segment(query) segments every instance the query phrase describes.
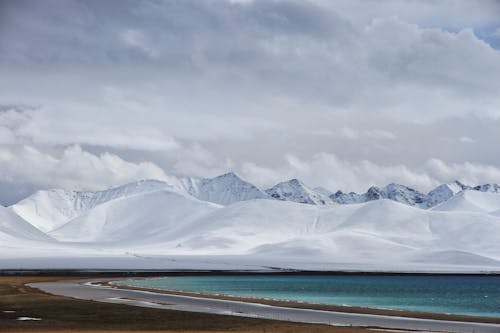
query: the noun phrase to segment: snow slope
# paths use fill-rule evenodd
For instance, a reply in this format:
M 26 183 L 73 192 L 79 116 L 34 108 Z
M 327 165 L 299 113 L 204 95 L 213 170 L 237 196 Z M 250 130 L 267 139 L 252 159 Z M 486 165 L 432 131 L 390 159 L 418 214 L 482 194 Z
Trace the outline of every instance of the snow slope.
M 29 197 L 10 207 L 12 211 L 42 231 L 49 232 L 102 203 L 119 198 L 158 190 L 171 187 L 171 186 L 164 182 L 153 180 L 142 180 L 107 190 L 94 192 L 88 191 L 68 191 L 60 189 L 44 190 L 38 191 Z
M 482 192 L 471 190 L 466 190 L 461 192 L 460 192 L 445 202 L 433 208 L 433 210 L 446 211 L 456 211 L 454 212 L 463 211 L 476 212 L 489 213 L 493 213 L 500 210 L 500 193 L 490 192 Z
M 0 240 L 7 242 L 7 241 L 14 242 L 21 242 L 24 240 L 47 241 L 52 239 L 29 223 L 25 221 L 7 208 L 0 206 Z
M 81 242 L 148 255 L 202 255 L 265 256 L 280 261 L 292 259 L 307 262 L 312 256 L 318 261 L 382 265 L 388 260 L 392 263 L 420 262 L 426 258 L 433 258 L 431 254 L 441 254 L 433 259 L 436 263 L 462 262 L 467 257 L 466 265 L 498 264 L 500 270 L 500 248 L 498 240 L 500 233 L 500 217 L 483 212 L 424 210 L 385 199 L 350 205 L 325 206 L 307 205 L 288 201 L 272 200 L 248 200 L 225 206 L 207 203 L 171 190 L 164 190 L 107 202 L 50 233 L 55 238 L 61 241 Z
M 165 188 L 161 190 L 146 192 L 139 195 L 124 197 L 118 200 L 111 200 L 100 205 L 50 232 L 49 234 L 60 241 L 83 242 L 102 242 L 107 243 L 134 242 L 138 243 L 149 242 L 153 239 L 159 239 L 163 242 L 176 239 L 176 230 L 184 228 L 200 215 L 204 215 L 220 206 L 210 203 L 201 201 L 186 195 L 172 188 Z

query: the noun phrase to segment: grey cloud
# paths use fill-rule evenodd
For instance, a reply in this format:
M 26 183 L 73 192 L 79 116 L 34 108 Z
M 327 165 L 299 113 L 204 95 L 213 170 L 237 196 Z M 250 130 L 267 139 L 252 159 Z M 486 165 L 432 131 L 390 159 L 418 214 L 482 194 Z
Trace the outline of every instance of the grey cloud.
M 309 183 L 366 188 L 365 184 L 401 180 L 425 187 L 473 169 L 451 166 L 468 164 L 496 168 L 500 166 L 500 148 L 493 144 L 500 139 L 500 52 L 491 41 L 500 25 L 499 1 L 470 2 L 466 1 L 266 1 L 90 1 L 2 1 L 0 11 L 0 103 L 6 105 L 32 105 L 35 109 L 21 112 L 6 108 L 0 114 L 0 145 L 6 149 L 25 144 L 48 156 L 56 155 L 75 144 L 97 155 L 109 152 L 130 163 L 151 162 L 169 173 L 209 176 L 232 169 L 251 175 L 256 183 L 278 179 L 276 169 L 291 177 L 302 175 L 297 168 L 286 167 L 292 156 L 316 171 L 303 175 Z M 350 173 L 349 183 L 339 184 L 331 181 L 333 170 L 348 168 L 364 171 Z M 338 167 L 319 173 L 318 156 L 334 156 Z M 427 164 L 435 158 L 449 167 L 438 173 Z M 369 167 L 382 172 L 384 178 L 365 170 Z M 482 179 L 497 174 L 482 172 Z

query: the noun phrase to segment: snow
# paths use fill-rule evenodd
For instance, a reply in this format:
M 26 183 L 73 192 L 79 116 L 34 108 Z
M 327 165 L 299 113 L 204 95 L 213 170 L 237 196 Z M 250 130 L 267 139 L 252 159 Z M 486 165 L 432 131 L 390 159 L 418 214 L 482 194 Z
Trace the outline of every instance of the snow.
M 424 194 L 408 187 L 401 185 L 392 183 L 383 188 L 382 194 L 383 193 L 382 197 L 401 203 L 413 206 L 419 206 L 425 201 L 426 197 Z
M 332 193 L 331 191 L 321 186 L 313 188 L 313 191 L 318 194 L 324 196 L 328 197 L 333 194 Z
M 281 183 L 268 190 L 269 196 L 233 173 L 205 180 L 183 179 L 181 187 L 155 181 L 142 181 L 100 192 L 40 191 L 10 208 L 0 207 L 0 267 L 30 268 L 145 268 L 168 269 L 268 269 L 272 267 L 303 269 L 335 269 L 429 271 L 500 271 L 500 194 L 483 187 L 484 191 L 454 184 L 446 184 L 431 192 L 437 202 L 452 192 L 452 197 L 430 209 L 425 209 L 425 195 L 402 185 L 392 184 L 382 188 L 373 187 L 363 195 L 363 202 L 344 204 L 323 204 L 324 194 L 311 189 L 298 180 Z
M 51 238 L 36 228 L 31 224 L 21 218 L 7 208 L 0 206 L 0 240 L 4 241 L 11 240 L 29 240 L 46 241 L 50 241 Z
M 41 318 L 31 317 L 26 317 L 22 316 L 24 317 L 18 317 L 17 320 L 20 321 L 38 321 L 42 320 Z
M 42 231 L 49 232 L 102 203 L 119 198 L 158 190 L 172 187 L 167 183 L 155 180 L 142 180 L 136 182 L 103 191 L 94 192 L 86 191 L 69 191 L 58 189 L 39 191 L 29 197 L 10 207 L 15 213 Z
M 380 188 L 374 186 L 369 188 L 366 193 L 358 194 L 354 192 L 346 193 L 339 191 L 329 196 L 335 203 L 345 204 L 360 203 L 374 200 L 387 199 L 413 206 L 424 208 L 430 208 L 446 201 L 461 191 L 473 188 L 463 184 L 458 181 L 443 184 L 430 191 L 427 195 L 403 185 L 392 183 Z M 481 186 L 473 189 L 484 192 L 486 191 L 493 192 L 496 188 L 489 184 Z
M 332 203 L 331 199 L 326 195 L 320 193 L 320 191 L 315 191 L 306 186 L 306 185 L 297 179 L 291 179 L 291 180 L 279 183 L 273 187 L 266 190 L 265 192 L 270 196 L 278 200 L 286 201 L 290 201 L 300 203 L 316 205 L 324 205 Z
M 246 200 L 267 198 L 268 196 L 262 191 L 255 186 L 241 179 L 239 176 L 232 172 L 213 178 L 204 179 L 188 178 L 181 179 L 182 185 L 187 192 L 198 199 L 224 205 Z
M 471 190 L 467 190 L 460 192 L 445 202 L 433 208 L 434 210 L 447 211 L 469 211 L 489 213 L 493 213 L 500 210 L 500 194 L 491 192 L 482 192 Z
M 391 183 L 384 187 L 380 188 L 374 186 L 369 188 L 365 194 L 358 194 L 353 192 L 347 193 L 343 193 L 342 191 L 338 191 L 330 196 L 333 201 L 342 204 L 361 203 L 376 200 L 387 199 L 413 206 L 421 206 L 425 200 L 426 196 L 418 191 L 402 185 Z
M 205 214 L 217 208 L 216 205 L 191 198 L 173 189 L 165 189 L 160 191 L 146 192 L 139 196 L 138 195 L 111 201 L 102 204 L 49 233 L 53 237 L 61 241 L 82 242 L 142 242 L 157 238 L 163 234 L 162 242 L 176 236 L 176 230 L 184 227 L 191 221 L 200 215 Z M 168 230 L 168 235 L 164 232 Z
M 425 201 L 425 208 L 433 207 L 442 203 L 448 200 L 458 193 L 462 191 L 471 188 L 458 181 L 454 181 L 454 182 L 443 184 L 437 187 L 429 192 Z
M 365 202 L 365 198 L 361 195 L 354 192 L 345 193 L 339 190 L 333 194 L 330 195 L 330 199 L 335 202 L 341 204 L 349 204 Z

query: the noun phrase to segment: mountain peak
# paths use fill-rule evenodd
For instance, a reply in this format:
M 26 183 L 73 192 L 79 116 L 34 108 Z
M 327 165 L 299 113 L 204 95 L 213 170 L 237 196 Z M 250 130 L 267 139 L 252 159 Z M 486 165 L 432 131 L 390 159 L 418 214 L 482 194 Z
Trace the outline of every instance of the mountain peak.
M 382 189 L 383 197 L 394 201 L 406 204 L 412 206 L 420 206 L 424 202 L 426 195 L 420 192 L 408 187 L 404 185 L 394 183 L 390 183 Z
M 334 202 L 341 204 L 350 204 L 359 203 L 363 202 L 363 198 L 358 194 L 354 192 L 344 193 L 343 191 L 339 190 L 338 191 L 330 195 L 329 198 Z
M 406 186 L 395 183 L 391 183 L 382 188 L 376 186 L 372 186 L 363 194 L 358 194 L 353 192 L 347 193 L 343 193 L 342 191 L 338 191 L 330 196 L 332 200 L 338 203 L 345 204 L 360 203 L 374 200 L 385 199 L 389 199 L 398 202 L 413 206 L 420 206 L 424 199 L 425 195 L 417 191 Z
M 234 172 L 232 171 L 225 173 L 218 176 L 211 178 L 214 179 L 219 179 L 226 178 L 242 180 L 243 179 Z
M 468 186 L 464 184 L 458 180 L 455 180 L 451 182 L 444 185 L 448 186 L 454 193 L 457 193 L 463 190 L 470 189 L 470 186 Z
M 455 195 L 460 192 L 471 188 L 457 180 L 451 182 L 439 185 L 428 193 L 426 197 L 425 204 L 425 208 L 433 207 L 448 200 Z
M 311 189 L 299 180 L 295 178 L 287 181 L 281 182 L 270 188 L 265 191 L 268 195 L 278 200 L 286 201 L 290 201 L 307 204 L 320 205 L 324 205 L 331 202 L 329 197 Z
M 184 178 L 181 182 L 185 190 L 190 194 L 198 199 L 224 205 L 228 205 L 240 201 L 255 199 L 263 199 L 268 198 L 267 194 L 262 191 L 252 184 L 244 180 L 235 173 L 233 172 L 230 172 L 211 178 L 198 179 L 194 178 Z

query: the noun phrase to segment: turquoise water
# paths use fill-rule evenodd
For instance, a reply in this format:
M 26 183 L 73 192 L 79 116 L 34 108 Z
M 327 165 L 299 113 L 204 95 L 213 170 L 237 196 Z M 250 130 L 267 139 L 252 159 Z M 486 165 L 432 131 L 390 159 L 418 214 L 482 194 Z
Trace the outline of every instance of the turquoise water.
M 335 304 L 390 309 L 413 310 L 419 311 L 500 317 L 500 277 L 486 276 L 403 276 L 369 275 L 315 276 L 307 275 L 280 276 L 271 275 L 247 275 L 243 276 L 220 276 L 168 277 L 121 281 L 120 283 L 132 286 L 192 292 L 299 301 L 326 304 Z

